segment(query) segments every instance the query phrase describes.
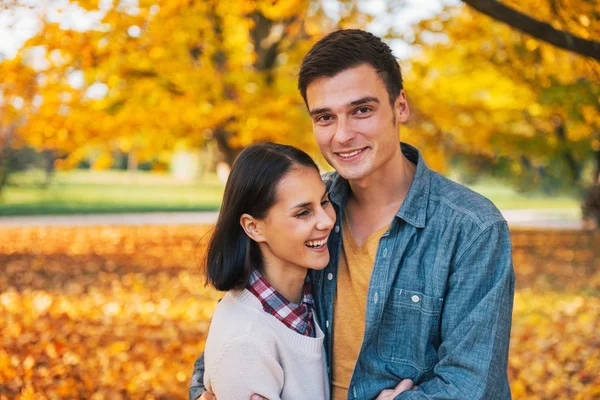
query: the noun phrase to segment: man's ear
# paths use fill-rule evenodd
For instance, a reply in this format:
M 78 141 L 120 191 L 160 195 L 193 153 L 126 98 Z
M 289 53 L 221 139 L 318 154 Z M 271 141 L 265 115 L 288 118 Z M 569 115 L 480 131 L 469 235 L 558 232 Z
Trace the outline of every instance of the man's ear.
M 262 242 L 266 241 L 266 240 L 263 234 L 263 228 L 264 224 L 250 215 L 245 212 L 240 218 L 240 224 L 247 235 L 250 238 L 256 242 Z
M 394 108 L 393 112 L 394 112 L 395 119 L 398 123 L 402 123 L 402 124 L 407 122 L 410 114 L 410 110 L 405 91 L 401 90 L 400 94 L 399 94 L 394 103 Z

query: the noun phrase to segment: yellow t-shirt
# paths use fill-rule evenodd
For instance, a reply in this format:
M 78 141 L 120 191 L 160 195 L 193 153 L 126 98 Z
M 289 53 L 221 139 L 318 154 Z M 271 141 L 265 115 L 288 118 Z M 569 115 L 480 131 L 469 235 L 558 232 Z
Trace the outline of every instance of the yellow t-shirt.
M 357 247 L 345 214 L 342 223 L 342 250 L 339 261 L 338 268 L 337 289 L 334 303 L 332 377 L 333 384 L 332 399 L 347 400 L 349 385 L 362 343 L 365 325 L 366 303 L 370 279 L 374 265 L 376 254 L 381 236 L 386 232 L 389 226 L 384 227 L 370 235 L 361 247 Z

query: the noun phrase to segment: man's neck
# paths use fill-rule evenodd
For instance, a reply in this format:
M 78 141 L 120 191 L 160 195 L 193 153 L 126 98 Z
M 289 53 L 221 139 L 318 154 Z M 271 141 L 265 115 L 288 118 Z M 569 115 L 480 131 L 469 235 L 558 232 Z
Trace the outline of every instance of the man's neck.
M 361 180 L 349 181 L 351 191 L 346 206 L 346 213 L 355 242 L 358 246 L 362 246 L 369 236 L 390 223 L 405 199 L 415 174 L 416 166 L 403 156 L 401 151 L 398 156 L 393 158 L 371 175 Z
M 374 210 L 385 208 L 391 204 L 397 204 L 399 208 L 407 194 L 413 179 L 416 168 L 400 151 L 397 156 L 394 157 L 369 176 L 359 180 L 353 180 L 349 181 L 351 191 L 349 199 L 350 199 L 354 208 L 361 210 Z

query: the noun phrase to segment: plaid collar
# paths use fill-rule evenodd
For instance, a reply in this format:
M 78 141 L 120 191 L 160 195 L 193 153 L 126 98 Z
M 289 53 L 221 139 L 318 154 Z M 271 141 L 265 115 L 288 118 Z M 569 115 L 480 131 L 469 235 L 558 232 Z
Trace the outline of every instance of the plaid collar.
M 307 276 L 304 286 L 302 298 L 300 304 L 295 304 L 290 302 L 271 285 L 267 282 L 257 270 L 253 270 L 250 276 L 248 290 L 258 298 L 262 304 L 264 311 L 274 316 L 290 328 L 305 336 L 315 337 L 315 332 L 313 318 L 313 311 L 314 303 L 311 291 L 311 283 Z

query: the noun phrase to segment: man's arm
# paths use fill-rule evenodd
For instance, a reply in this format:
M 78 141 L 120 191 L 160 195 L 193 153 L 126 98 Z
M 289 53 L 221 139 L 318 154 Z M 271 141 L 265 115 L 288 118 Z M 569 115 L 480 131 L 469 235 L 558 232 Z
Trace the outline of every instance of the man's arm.
M 195 400 L 201 396 L 206 390 L 203 383 L 204 371 L 204 353 L 202 353 L 194 363 L 194 370 L 191 378 L 189 390 L 189 400 Z
M 510 399 L 507 375 L 508 355 L 514 291 L 514 275 L 509 232 L 505 221 L 499 221 L 486 228 L 458 255 L 450 276 L 441 319 L 441 342 L 438 352 L 439 361 L 433 369 L 434 377 L 419 384 L 418 390 L 406 391 L 395 397 L 400 400 L 421 399 Z

